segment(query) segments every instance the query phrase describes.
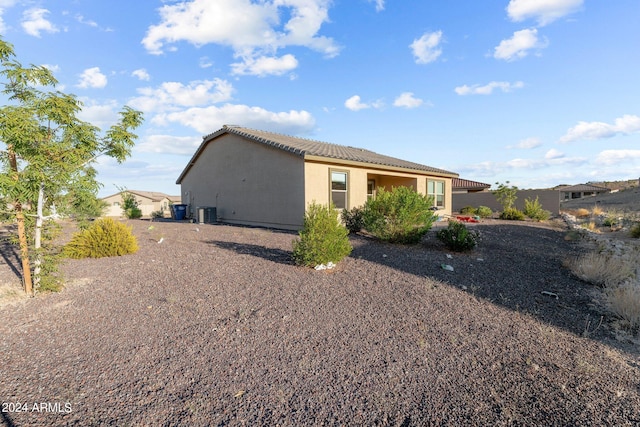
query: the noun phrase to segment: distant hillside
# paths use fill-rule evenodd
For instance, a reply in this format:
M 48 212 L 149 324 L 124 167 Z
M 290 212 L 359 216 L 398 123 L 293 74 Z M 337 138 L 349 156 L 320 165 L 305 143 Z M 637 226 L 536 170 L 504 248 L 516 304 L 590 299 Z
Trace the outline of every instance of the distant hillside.
M 621 190 L 638 187 L 640 179 L 632 179 L 634 180 L 620 181 L 591 181 L 587 184 L 608 188 L 612 190 Z

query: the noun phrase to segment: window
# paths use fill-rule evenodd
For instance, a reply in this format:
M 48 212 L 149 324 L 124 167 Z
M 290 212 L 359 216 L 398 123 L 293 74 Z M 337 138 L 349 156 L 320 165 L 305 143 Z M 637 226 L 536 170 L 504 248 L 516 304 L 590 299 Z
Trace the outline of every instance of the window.
M 375 197 L 375 193 L 376 189 L 375 180 L 368 180 L 367 183 L 367 199 L 372 199 Z
M 346 209 L 348 201 L 347 194 L 347 185 L 348 173 L 346 172 L 330 171 L 331 181 L 331 200 L 337 209 Z
M 120 203 L 119 202 L 115 202 L 114 201 L 113 206 L 120 206 Z
M 435 207 L 442 209 L 445 207 L 445 181 L 439 181 L 427 180 L 427 195 L 433 198 Z

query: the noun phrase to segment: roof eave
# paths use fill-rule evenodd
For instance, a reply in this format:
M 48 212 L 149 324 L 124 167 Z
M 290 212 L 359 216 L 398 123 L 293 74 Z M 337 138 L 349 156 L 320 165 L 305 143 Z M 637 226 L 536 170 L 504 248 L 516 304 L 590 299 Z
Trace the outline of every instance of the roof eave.
M 224 134 L 229 132 L 228 128 L 224 127 L 217 131 L 208 135 L 204 136 L 202 142 L 176 181 L 176 185 L 180 185 L 182 181 L 190 169 L 195 163 L 207 144 L 212 140 Z
M 310 161 L 340 165 L 355 166 L 369 169 L 373 169 L 383 171 L 389 171 L 434 176 L 450 178 L 457 178 L 459 175 L 453 172 L 432 170 L 434 171 L 427 170 L 399 167 L 360 161 L 348 160 L 324 156 L 306 154 L 303 159 L 306 161 Z

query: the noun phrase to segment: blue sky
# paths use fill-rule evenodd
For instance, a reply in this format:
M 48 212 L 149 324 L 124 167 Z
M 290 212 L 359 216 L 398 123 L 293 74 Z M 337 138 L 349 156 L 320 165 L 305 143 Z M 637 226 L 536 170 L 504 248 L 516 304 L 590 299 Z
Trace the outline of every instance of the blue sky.
M 117 192 L 117 187 L 180 194 L 175 182 L 203 137 L 229 123 L 329 142 L 366 148 L 380 153 L 457 172 L 463 178 L 489 183 L 508 181 L 525 189 L 600 180 L 637 179 L 640 175 L 640 2 L 636 0 L 332 0 L 192 0 L 188 1 L 0 0 L 0 35 L 14 46 L 21 62 L 51 67 L 62 91 L 75 94 L 86 104 L 81 117 L 106 130 L 124 104 L 145 112 L 145 122 L 131 158 L 123 165 L 101 158 L 98 167 L 103 196 Z

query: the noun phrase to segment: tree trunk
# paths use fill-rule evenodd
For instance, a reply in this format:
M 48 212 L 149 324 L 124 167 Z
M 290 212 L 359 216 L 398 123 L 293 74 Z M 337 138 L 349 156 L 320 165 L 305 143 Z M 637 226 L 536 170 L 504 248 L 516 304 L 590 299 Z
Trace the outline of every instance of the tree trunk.
M 30 296 L 33 296 L 33 286 L 31 274 L 27 240 L 25 228 L 25 219 L 21 204 L 17 203 L 14 208 L 16 212 L 16 217 L 18 228 L 18 233 L 21 255 L 23 274 L 24 291 Z
M 33 286 L 30 267 L 28 248 L 25 226 L 25 218 L 21 202 L 17 201 L 14 205 L 14 209 L 16 213 L 16 217 L 18 228 L 18 233 L 20 248 L 23 273 L 23 280 L 24 290 L 28 295 L 33 296 Z M 16 156 L 12 146 L 8 144 L 7 149 L 10 168 L 14 176 L 15 181 L 19 181 L 19 175 Z
M 34 264 L 33 287 L 37 289 L 40 282 L 41 264 L 42 260 L 41 255 L 38 251 L 41 247 L 41 241 L 43 221 L 44 189 L 44 183 L 40 183 L 37 206 L 37 210 L 34 247 L 36 252 Z

